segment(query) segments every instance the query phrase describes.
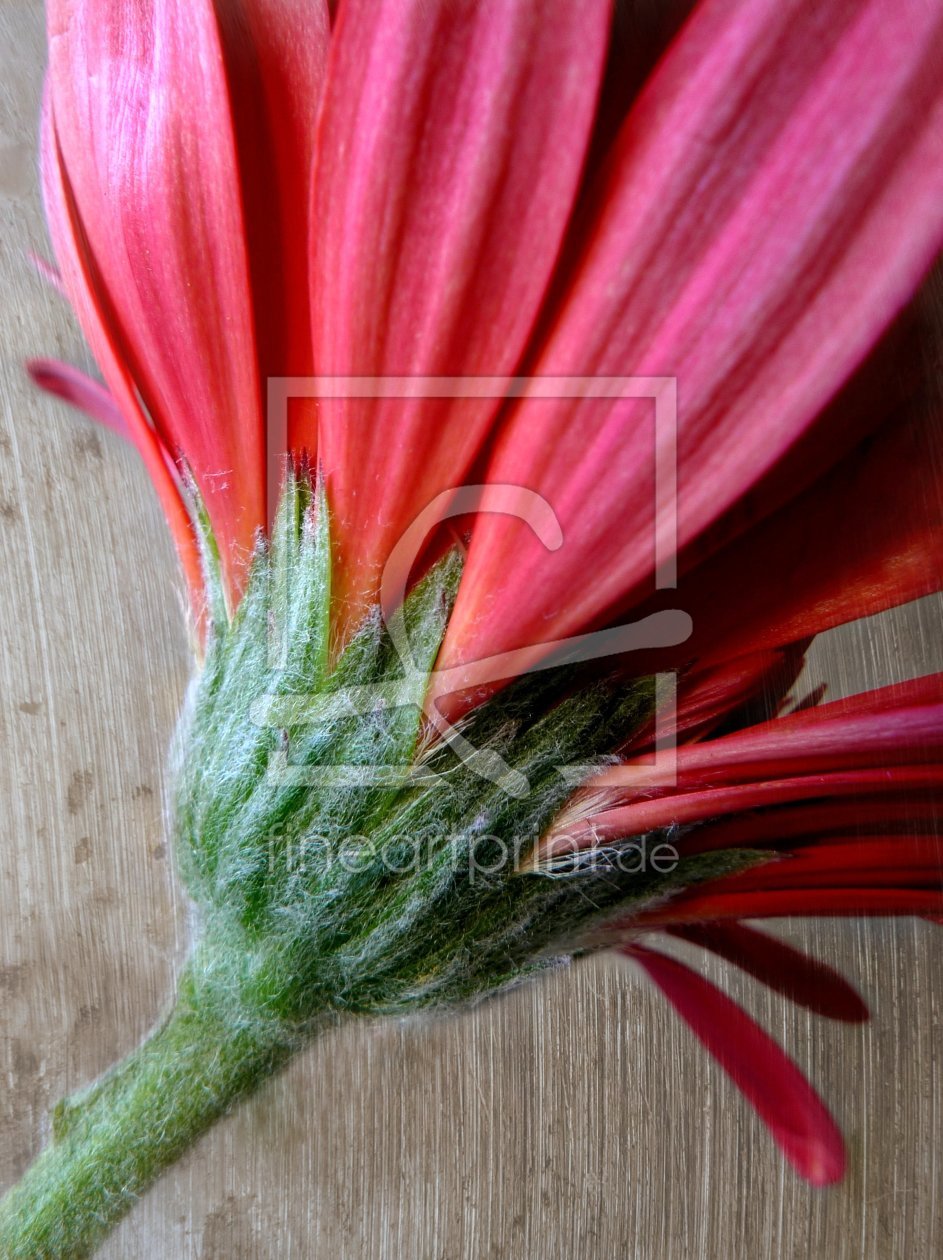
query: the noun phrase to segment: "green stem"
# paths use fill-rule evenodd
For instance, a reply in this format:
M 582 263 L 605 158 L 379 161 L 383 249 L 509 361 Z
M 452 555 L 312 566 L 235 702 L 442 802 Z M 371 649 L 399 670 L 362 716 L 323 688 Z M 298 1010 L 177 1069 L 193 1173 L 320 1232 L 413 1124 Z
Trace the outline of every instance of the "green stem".
M 277 1023 L 248 1013 L 240 1018 L 238 1003 L 209 999 L 196 980 L 201 971 L 192 963 L 181 977 L 176 1004 L 169 1018 L 137 1049 L 92 1088 L 58 1105 L 54 1118 L 52 1142 L 0 1203 L 0 1256 L 5 1260 L 64 1260 L 88 1256 L 135 1202 L 216 1120 L 288 1061 L 294 1047 Z

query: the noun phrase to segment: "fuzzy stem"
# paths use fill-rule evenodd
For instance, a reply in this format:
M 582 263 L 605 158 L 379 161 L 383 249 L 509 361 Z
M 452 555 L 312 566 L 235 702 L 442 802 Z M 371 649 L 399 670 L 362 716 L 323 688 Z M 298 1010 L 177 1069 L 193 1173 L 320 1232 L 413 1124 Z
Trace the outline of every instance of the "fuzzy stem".
M 209 998 L 195 980 L 200 971 L 193 962 L 180 977 L 177 1000 L 171 1015 L 144 1043 L 91 1088 L 58 1105 L 54 1117 L 52 1142 L 0 1203 L 0 1256 L 5 1260 L 64 1260 L 88 1256 L 140 1197 L 218 1118 L 287 1062 L 295 1045 L 273 1021 L 234 1014 L 232 1006 Z

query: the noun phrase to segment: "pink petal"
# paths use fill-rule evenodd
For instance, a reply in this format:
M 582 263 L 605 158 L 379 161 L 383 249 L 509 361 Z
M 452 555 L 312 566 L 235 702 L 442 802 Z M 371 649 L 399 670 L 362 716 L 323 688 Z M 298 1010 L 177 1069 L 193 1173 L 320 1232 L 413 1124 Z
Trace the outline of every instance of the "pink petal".
M 110 392 L 103 386 L 73 366 L 56 360 L 36 359 L 27 362 L 27 370 L 34 383 L 42 389 L 64 400 L 128 441 L 133 441 L 128 425 Z
M 868 1020 L 868 1010 L 860 996 L 844 978 L 832 968 L 797 950 L 784 941 L 742 923 L 726 922 L 689 924 L 667 928 L 670 933 L 710 951 L 739 967 L 774 991 L 784 994 L 793 1002 L 821 1015 L 846 1022 L 862 1022 Z
M 535 368 L 541 375 L 634 374 L 677 376 L 679 401 L 677 533 L 681 548 L 690 543 L 766 473 L 801 436 L 913 291 L 943 237 L 943 12 L 921 0 L 805 0 L 707 1 L 689 24 L 630 115 L 597 205 L 596 217 L 576 279 Z M 479 521 L 444 655 L 446 665 L 581 630 L 627 599 L 651 591 L 654 560 L 652 405 L 560 402 L 519 405 L 500 435 L 486 475 L 491 480 L 523 484 L 545 495 L 559 516 L 567 542 L 555 553 L 541 549 L 518 523 L 496 518 Z M 671 541 L 670 512 L 657 522 L 660 538 Z
M 210 0 L 167 0 L 156 9 L 120 0 L 53 0 L 48 7 L 50 91 L 65 164 L 91 254 L 100 275 L 114 333 L 145 402 L 168 448 L 183 452 L 196 477 L 221 543 L 231 585 L 237 586 L 257 528 L 264 523 L 264 433 L 246 242 L 232 114 L 217 20 Z
M 47 90 L 43 105 L 41 140 L 41 171 L 45 211 L 53 244 L 60 261 L 64 286 L 109 388 L 145 464 L 161 502 L 180 559 L 195 614 L 200 616 L 203 588 L 202 569 L 189 516 L 180 491 L 179 481 L 168 462 L 166 449 L 146 417 L 101 298 L 100 279 L 89 255 L 62 160 Z
M 38 274 L 48 285 L 62 296 L 66 296 L 62 276 L 57 268 L 36 252 L 30 251 L 28 255 L 30 261 Z
M 345 0 L 333 38 L 314 177 L 311 272 L 314 355 L 318 373 L 334 376 L 493 376 L 514 372 L 547 288 L 578 186 L 603 67 L 610 12 L 609 0 L 529 2 L 518 0 L 466 6 L 450 0 Z M 327 401 L 322 406 L 319 441 L 335 516 L 339 590 L 350 624 L 375 597 L 382 564 L 402 532 L 439 491 L 460 483 L 489 429 L 500 398 L 455 399 L 446 397 L 416 401 Z M 293 435 L 296 446 L 312 439 L 299 426 Z
M 675 959 L 638 945 L 620 951 L 638 963 L 755 1109 L 782 1151 L 801 1175 L 814 1184 L 825 1185 L 840 1180 L 845 1168 L 844 1144 L 840 1132 L 818 1095 L 798 1068 L 744 1010 L 703 977 Z

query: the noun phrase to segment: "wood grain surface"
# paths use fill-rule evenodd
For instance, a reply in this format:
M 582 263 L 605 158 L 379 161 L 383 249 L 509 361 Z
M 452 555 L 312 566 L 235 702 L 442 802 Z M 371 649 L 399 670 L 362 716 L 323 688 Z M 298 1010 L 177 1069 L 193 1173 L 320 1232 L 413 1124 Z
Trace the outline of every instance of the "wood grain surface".
M 844 922 L 790 925 L 787 932 L 857 979 L 876 1013 L 865 1028 L 834 1026 L 794 1010 L 733 973 L 722 980 L 792 1050 L 833 1105 L 850 1144 L 850 1172 L 839 1188 L 813 1191 L 790 1172 L 745 1104 L 638 976 L 612 959 L 579 966 L 462 1019 L 422 1025 L 351 1026 L 311 1049 L 263 1093 L 214 1130 L 139 1206 L 101 1253 L 111 1260 L 308 1260 L 482 1260 L 505 1257 L 546 1260 L 929 1257 L 943 1254 L 941 1023 L 941 939 L 926 924 Z M 128 1051 L 159 1014 L 186 943 L 186 908 L 174 880 L 163 831 L 164 755 L 189 668 L 175 563 L 154 497 L 134 453 L 29 387 L 22 360 L 38 352 L 88 364 L 80 335 L 64 304 L 32 272 L 26 252 L 46 249 L 35 170 L 35 136 L 43 59 L 42 12 L 37 0 L 0 0 L 0 584 L 0 1187 L 14 1180 L 46 1139 L 50 1106 Z M 941 666 L 940 605 L 932 602 L 828 637 L 810 664 L 810 683 L 826 677 L 834 695 Z

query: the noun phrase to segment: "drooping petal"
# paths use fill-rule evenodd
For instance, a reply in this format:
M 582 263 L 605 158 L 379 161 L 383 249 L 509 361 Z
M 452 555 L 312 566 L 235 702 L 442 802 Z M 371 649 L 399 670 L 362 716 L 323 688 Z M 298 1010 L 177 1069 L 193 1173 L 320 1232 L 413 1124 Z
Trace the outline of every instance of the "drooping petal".
M 795 1003 L 826 1017 L 853 1023 L 867 1021 L 868 1009 L 855 989 L 834 969 L 803 953 L 782 940 L 741 922 L 690 924 L 668 927 L 669 933 L 707 950 L 736 965 L 769 988 L 786 996 Z
M 311 284 L 314 357 L 318 374 L 329 376 L 499 376 L 516 370 L 548 284 L 578 186 L 603 67 L 610 12 L 609 0 L 553 0 L 542 6 L 519 0 L 470 5 L 441 0 L 345 0 L 332 41 L 313 183 Z M 484 438 L 501 398 L 455 399 L 447 381 L 432 400 L 326 400 L 322 405 L 318 441 L 334 514 L 340 599 L 347 600 L 346 621 L 355 621 L 376 593 L 383 562 L 406 527 L 439 491 L 460 483 Z M 296 447 L 307 439 L 300 426 L 292 435 Z
M 50 90 L 67 174 L 113 324 L 111 332 L 166 446 L 185 456 L 203 494 L 220 542 L 231 586 L 239 587 L 242 561 L 251 551 L 255 530 L 264 523 L 264 440 L 252 302 L 233 122 L 218 25 L 210 0 L 168 0 L 156 7 L 137 0 L 53 0 L 48 7 Z
M 745 1011 L 705 978 L 673 958 L 635 944 L 620 951 L 640 965 L 758 1113 L 785 1155 L 801 1175 L 818 1186 L 840 1180 L 845 1166 L 844 1144 L 837 1126 L 805 1076 Z
M 523 484 L 545 495 L 558 515 L 567 541 L 553 554 L 541 549 L 517 522 L 495 518 L 478 522 L 444 656 L 446 665 L 581 630 L 633 593 L 651 591 L 657 540 L 683 548 L 763 476 L 801 436 L 914 290 L 943 237 L 943 12 L 918 0 L 888 6 L 885 0 L 765 0 L 751 4 L 714 0 L 700 7 L 627 120 L 569 296 L 535 368 L 542 375 L 673 377 L 678 381 L 677 512 L 654 513 L 655 455 L 671 464 L 675 436 L 670 422 L 653 438 L 652 403 L 524 402 L 515 410 L 500 435 L 486 475 L 499 482 Z

